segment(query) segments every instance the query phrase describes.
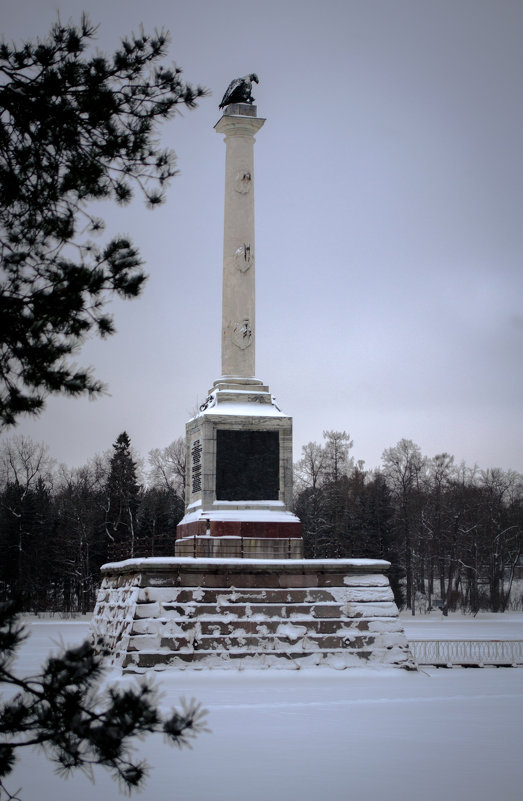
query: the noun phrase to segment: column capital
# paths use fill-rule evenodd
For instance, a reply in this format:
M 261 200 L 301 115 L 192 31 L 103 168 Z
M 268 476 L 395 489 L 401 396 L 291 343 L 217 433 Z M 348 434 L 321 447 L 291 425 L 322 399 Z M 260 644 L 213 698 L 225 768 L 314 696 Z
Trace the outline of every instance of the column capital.
M 239 115 L 224 114 L 214 127 L 215 131 L 226 136 L 254 136 L 261 128 L 265 122 L 265 118 L 261 118 L 237 114 Z

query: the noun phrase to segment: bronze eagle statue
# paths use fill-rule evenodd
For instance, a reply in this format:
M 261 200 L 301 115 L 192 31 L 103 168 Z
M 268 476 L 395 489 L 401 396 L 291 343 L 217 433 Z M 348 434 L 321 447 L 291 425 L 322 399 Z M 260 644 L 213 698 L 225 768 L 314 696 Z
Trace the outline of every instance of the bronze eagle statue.
M 220 109 L 232 103 L 246 103 L 251 104 L 255 101 L 252 95 L 252 82 L 259 83 L 258 76 L 254 73 L 240 78 L 234 79 L 229 85 L 219 106 Z

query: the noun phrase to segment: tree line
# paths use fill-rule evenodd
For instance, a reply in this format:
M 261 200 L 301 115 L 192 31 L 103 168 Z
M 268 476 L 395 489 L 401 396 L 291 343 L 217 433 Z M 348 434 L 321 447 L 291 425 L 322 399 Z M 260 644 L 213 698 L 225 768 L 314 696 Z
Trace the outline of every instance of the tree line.
M 305 554 L 309 558 L 344 557 L 384 558 L 391 561 L 390 579 L 398 604 L 415 612 L 440 607 L 445 611 L 459 607 L 474 613 L 480 610 L 505 611 L 512 593 L 512 602 L 522 604 L 521 590 L 516 596 L 514 580 L 522 576 L 523 476 L 512 470 L 467 468 L 464 464 L 458 465 L 450 454 L 442 453 L 428 459 L 414 442 L 404 439 L 383 452 L 381 468 L 367 472 L 362 462 L 355 462 L 350 453 L 353 444 L 346 432 L 324 431 L 324 443 L 310 443 L 303 447 L 302 456 L 296 466 L 296 492 L 295 511 L 302 520 Z
M 325 431 L 322 443 L 308 442 L 295 466 L 295 511 L 302 521 L 306 558 L 383 558 L 391 561 L 390 578 L 398 605 L 416 612 L 434 608 L 504 611 L 510 602 L 522 604 L 514 580 L 521 575 L 521 552 L 523 524 L 523 475 L 499 469 L 480 470 L 457 464 L 448 453 L 425 458 L 418 446 L 406 438 L 384 452 L 379 470 L 368 470 L 351 456 L 352 442 L 347 432 Z M 77 470 L 55 465 L 46 446 L 19 435 L 5 440 L 0 448 L 0 599 L 21 598 L 25 611 L 90 612 L 94 606 L 102 563 L 128 558 L 173 555 L 176 526 L 184 514 L 186 444 L 181 437 L 162 449 L 151 450 L 145 466 L 133 453 L 129 436 L 123 431 L 105 455 L 95 457 Z
M 0 600 L 20 599 L 24 611 L 90 612 L 93 608 L 100 579 L 100 568 L 105 562 L 140 556 L 172 555 L 176 526 L 184 513 L 185 443 L 180 438 L 165 448 L 150 451 L 146 473 L 139 481 L 140 466 L 133 454 L 129 436 L 124 431 L 116 440 L 110 452 L 92 459 L 83 467 L 72 469 L 55 465 L 46 446 L 22 436 L 16 436 L 4 441 L 0 449 Z

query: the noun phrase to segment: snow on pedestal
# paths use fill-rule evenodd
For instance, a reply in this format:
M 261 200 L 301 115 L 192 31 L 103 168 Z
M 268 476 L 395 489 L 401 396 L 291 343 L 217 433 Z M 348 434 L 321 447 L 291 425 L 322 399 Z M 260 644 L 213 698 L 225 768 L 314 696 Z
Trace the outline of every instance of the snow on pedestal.
M 106 565 L 92 624 L 93 637 L 109 646 L 111 663 L 128 673 L 169 668 L 273 668 L 296 669 L 315 666 L 343 669 L 367 664 L 415 668 L 385 571 L 390 564 L 381 560 L 317 560 L 191 559 L 174 557 L 157 559 L 137 559 Z

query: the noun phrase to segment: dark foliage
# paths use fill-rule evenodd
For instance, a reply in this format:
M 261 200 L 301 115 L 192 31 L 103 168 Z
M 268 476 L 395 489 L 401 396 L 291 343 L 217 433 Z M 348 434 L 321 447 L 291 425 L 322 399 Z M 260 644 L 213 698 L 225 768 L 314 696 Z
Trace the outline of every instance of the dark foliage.
M 92 768 L 98 765 L 107 769 L 128 790 L 143 785 L 148 769 L 146 762 L 134 759 L 131 748 L 134 739 L 161 732 L 168 741 L 180 747 L 188 745 L 198 732 L 204 730 L 204 713 L 194 701 L 179 711 L 174 709 L 166 719 L 159 713 L 154 689 L 144 681 L 137 689 L 110 687 L 102 693 L 96 690 L 102 673 L 101 660 L 88 641 L 59 655 L 48 658 L 40 674 L 30 678 L 21 679 L 13 673 L 12 666 L 17 650 L 25 636 L 16 616 L 14 603 L 0 603 L 0 683 L 16 692 L 0 703 L 0 798 L 3 790 L 7 798 L 15 798 L 5 788 L 4 779 L 11 773 L 21 747 L 40 746 L 56 764 L 58 772 L 65 775 L 77 768 L 92 776 Z
M 163 488 L 153 487 L 148 489 L 143 493 L 137 515 L 137 526 L 138 534 L 135 545 L 136 555 L 141 557 L 158 556 L 172 556 L 174 552 L 174 539 L 177 525 L 184 515 L 184 501 L 174 493 Z
M 343 432 L 325 432 L 326 444 L 310 443 L 303 448 L 303 456 L 296 466 L 297 488 L 295 510 L 302 521 L 305 555 L 310 558 L 382 558 L 390 561 L 389 577 L 397 605 L 413 610 L 454 609 L 458 605 L 473 612 L 483 609 L 505 611 L 516 577 L 523 577 L 522 554 L 523 530 L 523 477 L 512 471 L 493 470 L 479 471 L 455 466 L 453 457 L 441 453 L 430 459 L 423 457 L 419 448 L 409 440 L 403 440 L 383 453 L 383 471 L 368 472 L 348 459 Z
M 162 462 L 165 471 L 161 477 L 156 469 L 155 484 L 146 489 L 139 487 L 128 436 L 124 433 L 116 440 L 111 460 L 97 457 L 84 467 L 70 471 L 62 466 L 57 472 L 43 447 L 20 435 L 4 441 L 0 450 L 0 600 L 19 599 L 23 611 L 85 613 L 93 609 L 100 580 L 100 566 L 109 561 L 134 557 L 173 556 L 176 526 L 184 514 L 183 489 L 183 462 Z M 179 454 L 173 443 L 164 453 L 174 458 Z
M 48 591 L 56 575 L 56 567 L 53 562 L 53 546 L 56 522 L 52 498 L 49 489 L 42 480 L 37 480 L 34 485 L 22 493 L 15 484 L 9 484 L 1 496 L 0 515 L 0 567 L 0 581 L 5 584 L 9 584 L 12 595 L 23 599 L 31 596 L 35 605 L 40 608 L 46 608 L 48 599 Z
M 397 604 L 418 611 L 440 607 L 503 611 L 510 602 L 523 603 L 514 593 L 515 579 L 523 577 L 523 477 L 511 471 L 458 468 L 446 453 L 427 459 L 409 441 L 388 450 L 382 471 L 366 471 L 348 459 L 333 461 L 323 447 L 311 442 L 304 449 L 308 457 L 297 465 L 295 510 L 302 522 L 306 558 L 382 558 L 392 562 L 388 573 Z M 173 555 L 176 527 L 184 513 L 185 445 L 182 440 L 150 453 L 151 472 L 147 489 L 138 486 L 128 435 L 122 434 L 113 448 L 112 460 L 95 459 L 79 470 L 54 472 L 45 447 L 19 436 L 5 441 L 0 448 L 0 600 L 23 596 L 23 611 L 88 612 L 93 608 L 103 562 L 132 557 Z
M 152 36 L 143 34 L 125 39 L 112 57 L 85 54 L 97 31 L 84 16 L 79 26 L 55 24 L 47 39 L 16 47 L 0 42 L 0 425 L 13 424 L 21 413 L 39 413 L 48 393 L 97 395 L 104 387 L 87 370 L 74 367 L 69 358 L 91 331 L 104 337 L 114 332 L 113 320 L 105 308 L 110 297 L 133 298 L 140 294 L 145 278 L 139 253 L 128 238 L 118 236 L 102 246 L 89 238 L 105 224 L 86 210 L 89 200 L 110 199 L 122 205 L 131 199 L 134 187 L 139 187 L 150 207 L 162 202 L 166 181 L 175 174 L 174 152 L 160 149 L 156 140 L 157 123 L 172 116 L 179 104 L 192 109 L 205 91 L 183 82 L 179 67 L 164 68 L 159 62 L 166 53 L 168 38 L 163 31 Z
M 140 490 L 136 476 L 136 464 L 132 457 L 130 439 L 126 432 L 121 432 L 113 446 L 113 453 L 110 464 L 110 469 L 106 489 L 106 531 L 108 539 L 108 558 L 116 558 L 122 553 L 131 558 L 135 556 L 136 522 L 136 515 L 139 504 Z

